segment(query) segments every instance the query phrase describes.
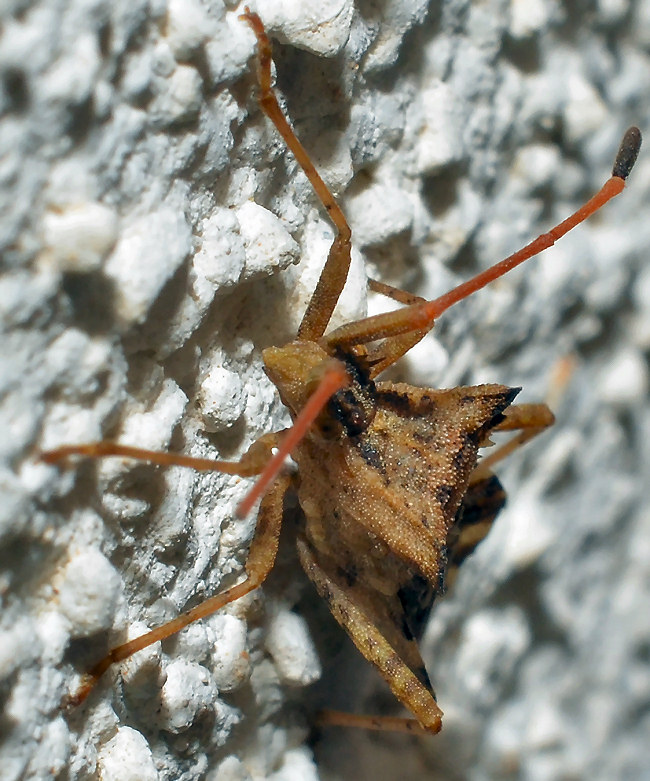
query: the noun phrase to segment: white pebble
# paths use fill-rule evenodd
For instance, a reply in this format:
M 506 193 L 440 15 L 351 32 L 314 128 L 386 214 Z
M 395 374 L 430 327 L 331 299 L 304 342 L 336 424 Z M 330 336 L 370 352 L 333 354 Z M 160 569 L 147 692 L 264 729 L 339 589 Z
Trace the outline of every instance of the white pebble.
M 238 281 L 243 271 L 246 260 L 246 254 L 238 220 L 232 210 L 223 208 L 214 210 L 209 218 L 202 223 L 201 228 L 200 244 L 192 262 L 195 279 L 192 285 L 199 294 L 206 285 L 211 288 L 234 284 Z M 200 297 L 208 300 L 210 296 L 209 291 Z
M 181 657 L 187 661 L 200 663 L 207 659 L 211 650 L 211 639 L 208 635 L 206 624 L 204 621 L 197 621 L 184 628 L 183 630 L 174 636 L 174 656 Z
M 568 79 L 567 87 L 569 98 L 564 108 L 564 124 L 568 143 L 577 144 L 594 135 L 607 123 L 609 116 L 609 111 L 594 86 L 574 72 Z
M 299 259 L 298 246 L 280 220 L 275 214 L 252 201 L 247 201 L 236 211 L 244 244 L 245 252 L 245 276 L 249 278 L 282 269 Z
M 305 747 L 290 749 L 286 751 L 282 767 L 277 771 L 269 776 L 269 781 L 319 781 L 319 776 L 311 752 Z
M 237 422 L 245 410 L 247 397 L 243 390 L 242 382 L 237 374 L 221 366 L 214 366 L 202 379 L 199 392 L 197 396 L 197 403 L 206 430 L 212 432 L 225 431 Z
M 71 404 L 60 402 L 52 405 L 47 415 L 43 428 L 41 443 L 43 450 L 54 448 L 64 443 L 76 443 L 91 442 L 102 438 L 101 423 L 95 410 L 89 409 L 81 409 L 77 403 Z M 16 418 L 13 425 L 15 431 L 20 423 L 20 419 Z M 64 471 L 61 475 L 61 480 L 65 481 L 66 475 Z
M 84 637 L 111 628 L 121 590 L 121 581 L 118 573 L 108 559 L 95 549 L 85 548 L 78 551 L 66 566 L 61 576 L 63 581 L 59 587 L 59 601 L 61 610 L 70 623 L 70 634 L 74 637 Z
M 247 650 L 247 627 L 245 622 L 232 615 L 224 614 L 217 615 L 211 620 L 210 625 L 214 635 L 212 674 L 220 691 L 228 691 L 236 689 L 250 677 L 250 660 Z
M 146 647 L 124 660 L 120 667 L 121 676 L 126 689 L 131 697 L 137 699 L 154 693 L 151 689 L 159 686 L 158 675 L 161 669 L 161 642 L 156 642 Z M 149 632 L 149 627 L 143 622 L 138 621 L 129 625 L 126 641 L 131 641 Z
M 0 635 L 0 681 L 5 681 L 21 663 L 24 663 L 35 657 L 35 653 L 38 649 L 33 625 L 29 619 L 25 618 L 13 622 L 9 628 L 4 628 Z
M 530 714 L 525 733 L 526 745 L 531 748 L 543 750 L 561 745 L 565 737 L 565 715 L 558 708 L 556 704 L 550 699 L 538 702 Z
M 219 765 L 215 773 L 212 781 L 251 781 L 251 777 L 248 771 L 240 759 L 234 755 L 228 755 Z
M 169 0 L 167 11 L 166 37 L 172 51 L 177 59 L 186 59 L 204 43 L 211 35 L 215 23 L 207 14 L 205 9 L 198 0 Z
M 156 120 L 165 125 L 174 125 L 191 120 L 199 111 L 202 100 L 202 82 L 200 74 L 194 67 L 187 65 L 178 65 L 165 83 L 165 89 L 157 98 L 152 106 L 151 111 Z
M 159 725 L 168 732 L 177 733 L 181 732 L 192 724 L 200 711 L 210 706 L 217 699 L 217 690 L 206 668 L 198 664 L 181 659 L 177 659 L 169 664 L 166 669 L 167 678 L 161 692 L 161 705 L 159 715 Z
M 528 38 L 539 31 L 546 26 L 551 12 L 552 5 L 542 0 L 511 0 L 510 7 L 510 20 L 509 31 L 513 38 L 518 39 L 523 39 Z
M 22 777 L 36 779 L 55 778 L 67 770 L 71 746 L 74 739 L 68 726 L 62 716 L 59 716 L 52 721 L 45 724 L 38 734 L 38 741 L 32 752 L 27 773 Z M 6 778 L 15 777 L 10 773 Z M 4 761 L 2 769 L 7 769 Z
M 117 308 L 121 318 L 128 324 L 141 323 L 163 286 L 180 266 L 192 249 L 191 231 L 181 210 L 164 206 L 138 219 L 125 229 L 105 267 L 106 274 L 116 283 Z
M 54 104 L 63 103 L 78 104 L 87 99 L 91 93 L 100 65 L 100 56 L 97 36 L 87 32 L 67 41 L 66 46 L 62 47 L 60 56 L 46 74 L 42 75 L 38 81 L 43 95 Z
M 406 231 L 411 227 L 413 219 L 413 207 L 408 193 L 401 189 L 391 185 L 376 184 L 367 188 L 355 196 L 349 199 L 348 208 L 348 215 L 355 232 L 356 242 L 362 247 L 384 243 L 390 238 Z
M 340 193 L 344 192 L 346 187 L 352 179 L 354 174 L 351 155 L 348 145 L 348 140 L 345 134 L 335 129 L 323 129 L 323 131 L 310 147 L 310 154 L 319 172 L 335 196 Z
M 622 348 L 607 364 L 603 370 L 600 385 L 600 396 L 605 402 L 619 406 L 623 406 L 635 403 L 642 403 L 647 396 L 649 381 L 647 365 L 641 353 L 633 348 Z
M 549 524 L 545 514 L 540 507 L 538 498 L 522 488 L 516 495 L 509 499 L 511 511 L 504 516 L 501 528 L 503 543 L 501 547 L 502 564 L 512 570 L 521 570 L 538 560 L 555 541 L 553 531 Z
M 65 388 L 65 397 L 67 401 L 72 402 L 92 394 L 97 394 L 102 385 L 101 377 L 115 358 L 110 341 L 101 337 L 90 337 L 81 330 L 71 327 L 53 341 L 45 357 L 45 366 L 50 380 Z
M 532 188 L 547 185 L 556 173 L 561 170 L 562 165 L 559 152 L 557 147 L 545 144 L 530 144 L 520 149 L 515 156 L 513 166 L 514 173 L 521 177 L 527 187 Z
M 305 226 L 301 248 L 302 259 L 299 265 L 286 270 L 282 276 L 282 281 L 287 290 L 287 303 L 285 315 L 288 329 L 295 332 L 298 328 L 306 306 L 315 288 L 332 243 L 333 235 L 330 227 L 322 221 L 316 221 Z M 351 263 L 346 283 L 328 326 L 330 330 L 344 323 L 359 319 L 366 315 L 366 306 L 365 297 L 359 295 L 359 290 L 365 290 L 367 279 L 365 262 L 359 251 L 353 245 L 351 257 Z
M 239 10 L 226 13 L 225 18 L 219 22 L 209 40 L 205 45 L 205 56 L 213 86 L 225 81 L 229 81 L 238 77 L 247 70 L 249 61 L 255 50 L 256 42 L 252 30 L 238 18 Z
M 107 742 L 99 751 L 98 760 L 99 777 L 104 781 L 155 781 L 159 778 L 151 751 L 143 734 L 130 727 L 120 727 L 112 739 Z
M 266 647 L 272 657 L 279 676 L 283 683 L 289 685 L 304 686 L 312 683 L 320 678 L 322 672 L 320 662 L 304 619 L 297 614 L 288 610 L 283 610 L 272 618 L 266 638 Z
M 423 174 L 430 174 L 459 159 L 463 153 L 460 101 L 451 86 L 439 80 L 435 80 L 421 95 L 421 104 L 423 114 L 422 125 L 418 134 L 416 151 L 418 171 Z
M 320 2 L 308 2 L 304 0 L 266 0 L 260 4 L 259 12 L 268 28 L 279 31 L 288 43 L 326 57 L 331 57 L 337 54 L 345 45 L 349 37 L 353 14 L 353 0 L 320 0 Z
M 43 218 L 44 259 L 53 261 L 58 268 L 68 271 L 85 272 L 98 268 L 103 258 L 112 248 L 117 238 L 117 216 L 113 209 L 99 203 L 88 202 L 68 206 L 60 210 L 46 212 Z
M 120 433 L 120 441 L 151 449 L 163 449 L 168 446 L 172 431 L 181 419 L 188 401 L 187 397 L 172 378 L 168 378 L 163 381 L 161 390 L 154 403 L 150 403 L 145 412 L 139 412 L 128 415 Z
M 36 625 L 36 633 L 40 641 L 41 647 L 41 658 L 42 662 L 54 664 L 59 664 L 63 658 L 69 639 L 67 619 L 54 609 L 49 609 L 39 615 Z
M 498 688 L 497 683 L 490 677 L 495 666 L 504 671 L 512 670 L 529 645 L 531 640 L 529 628 L 524 614 L 519 608 L 512 607 L 501 610 L 484 610 L 469 618 L 464 627 L 456 660 L 457 669 L 462 672 L 465 689 L 477 698 L 488 701 L 494 696 Z

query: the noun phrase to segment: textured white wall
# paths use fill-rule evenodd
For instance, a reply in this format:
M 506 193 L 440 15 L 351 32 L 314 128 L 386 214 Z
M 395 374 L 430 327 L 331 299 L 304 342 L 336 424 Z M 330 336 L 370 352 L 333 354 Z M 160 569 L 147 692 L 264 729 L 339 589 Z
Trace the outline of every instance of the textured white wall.
M 289 555 L 269 588 L 142 655 L 105 680 L 83 709 L 65 715 L 58 706 L 79 672 L 107 648 L 233 582 L 241 573 L 253 522 L 235 522 L 232 511 L 248 482 L 109 460 L 61 472 L 34 460 L 39 449 L 106 436 L 145 446 L 234 459 L 260 434 L 286 424 L 286 415 L 260 366 L 261 348 L 291 339 L 333 234 L 303 176 L 256 105 L 251 66 L 255 40 L 229 0 L 7 1 L 0 36 L 1 361 L 0 430 L 0 693 L 0 762 L 3 778 L 204 779 L 377 778 L 608 778 L 642 779 L 650 763 L 647 742 L 650 683 L 650 516 L 647 503 L 648 437 L 650 158 L 643 151 L 627 192 L 604 213 L 523 270 L 450 313 L 405 363 L 402 374 L 426 385 L 495 381 L 524 386 L 524 401 L 544 399 L 557 360 L 573 355 L 576 366 L 557 408 L 558 426 L 504 469 L 511 504 L 435 615 L 422 645 L 447 719 L 441 736 L 427 740 L 332 731 L 317 742 L 315 768 L 299 709 L 322 665 L 327 694 L 340 689 L 358 710 L 378 708 L 374 674 L 345 653 L 334 670 L 327 642 L 313 642 L 302 615 L 291 611 L 305 585 Z M 279 82 L 296 128 L 351 218 L 358 252 L 342 319 L 365 312 L 364 270 L 430 297 L 508 253 L 566 214 L 606 179 L 621 133 L 630 122 L 650 129 L 650 2 L 545 3 L 534 0 L 427 3 L 423 0 L 265 0 L 256 4 L 276 42 Z

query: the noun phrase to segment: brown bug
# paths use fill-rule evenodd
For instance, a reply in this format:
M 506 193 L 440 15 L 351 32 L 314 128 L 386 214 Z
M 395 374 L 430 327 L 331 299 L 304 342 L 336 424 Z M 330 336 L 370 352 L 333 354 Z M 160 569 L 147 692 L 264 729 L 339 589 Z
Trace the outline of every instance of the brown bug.
M 370 288 L 405 305 L 402 309 L 344 325 L 324 335 L 346 280 L 350 263 L 351 231 L 341 210 L 283 115 L 271 86 L 271 47 L 260 18 L 247 9 L 242 18 L 251 26 L 258 40 L 259 103 L 299 162 L 338 232 L 294 342 L 263 351 L 266 370 L 295 421 L 290 430 L 266 435 L 257 440 L 239 462 L 230 463 L 148 451 L 107 441 L 59 447 L 42 455 L 51 464 L 75 454 L 91 457 L 117 456 L 259 478 L 237 512 L 244 517 L 261 497 L 256 531 L 246 565 L 246 579 L 164 625 L 114 649 L 89 672 L 73 701 L 82 702 L 110 665 L 120 661 L 261 586 L 274 564 L 281 524 L 284 494 L 295 489 L 305 519 L 297 540 L 300 564 L 363 655 L 377 667 L 397 697 L 416 718 L 389 720 L 329 712 L 321 716 L 321 722 L 434 733 L 440 731 L 442 715 L 417 646 L 414 624 L 445 586 L 445 580 L 484 537 L 504 502 L 504 492 L 492 469 L 497 462 L 553 423 L 553 415 L 545 404 L 512 405 L 519 389 L 494 384 L 438 390 L 376 380 L 377 376 L 421 340 L 443 311 L 548 247 L 622 191 L 642 141 L 637 127 L 626 131 L 611 177 L 597 194 L 569 218 L 516 253 L 431 302 L 374 281 Z M 478 451 L 495 431 L 516 431 L 514 438 L 477 464 Z M 283 471 L 283 462 L 290 453 L 299 467 L 296 475 Z

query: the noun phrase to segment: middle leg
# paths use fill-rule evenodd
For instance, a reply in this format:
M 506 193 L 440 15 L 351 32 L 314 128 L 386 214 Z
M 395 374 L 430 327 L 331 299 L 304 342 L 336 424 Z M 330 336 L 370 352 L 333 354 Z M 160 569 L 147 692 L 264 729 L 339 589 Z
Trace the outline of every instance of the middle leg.
M 518 431 L 519 433 L 507 442 L 496 448 L 488 455 L 483 457 L 470 477 L 470 486 L 485 479 L 490 475 L 494 466 L 555 423 L 555 416 L 547 405 L 543 403 L 537 404 L 527 404 L 513 405 L 504 412 L 505 419 L 492 430 L 492 432 Z

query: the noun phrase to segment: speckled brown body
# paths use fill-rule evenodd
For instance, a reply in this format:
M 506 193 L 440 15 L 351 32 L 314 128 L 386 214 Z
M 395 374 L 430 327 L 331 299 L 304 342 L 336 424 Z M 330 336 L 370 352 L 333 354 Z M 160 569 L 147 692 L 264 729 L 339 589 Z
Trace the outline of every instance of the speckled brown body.
M 419 622 L 437 594 L 443 593 L 449 560 L 459 561 L 463 506 L 479 449 L 493 428 L 505 420 L 503 414 L 519 390 L 495 384 L 440 390 L 418 388 L 405 384 L 372 381 L 360 358 L 350 356 L 346 363 L 352 384 L 336 393 L 293 453 L 298 469 L 296 488 L 305 520 L 304 535 L 299 544 L 300 558 L 308 575 L 362 653 L 376 665 L 398 698 L 416 715 L 421 725 L 435 729 L 441 716 L 415 640 Z M 302 401 L 295 391 L 295 366 L 301 365 L 300 384 L 305 381 L 304 370 L 319 352 L 317 345 L 294 343 L 287 348 L 277 348 L 265 354 L 269 373 L 289 407 Z M 475 509 L 473 520 L 478 525 L 486 516 Z M 473 550 L 480 537 L 462 553 Z M 295 360 L 304 348 L 304 361 Z
M 442 716 L 416 643 L 419 625 L 463 558 L 482 540 L 505 501 L 505 494 L 491 467 L 554 422 L 547 405 L 511 405 L 518 390 L 493 384 L 437 390 L 376 381 L 376 377 L 422 339 L 442 312 L 551 245 L 621 191 L 642 143 L 638 128 L 630 128 L 624 137 L 611 177 L 600 191 L 574 214 L 515 253 L 431 302 L 370 279 L 370 288 L 404 305 L 401 309 L 349 323 L 325 334 L 350 267 L 351 232 L 344 215 L 289 125 L 271 88 L 271 47 L 260 18 L 247 9 L 242 19 L 250 25 L 258 40 L 259 103 L 299 162 L 337 230 L 321 275 L 302 319 L 295 342 L 263 350 L 265 368 L 295 420 L 291 430 L 262 435 L 237 463 L 195 458 L 104 441 L 61 447 L 42 456 L 53 464 L 71 455 L 132 457 L 160 464 L 260 477 L 237 510 L 242 518 L 261 497 L 256 529 L 246 564 L 246 579 L 163 625 L 113 649 L 90 670 L 72 701 L 81 702 L 111 665 L 209 615 L 260 586 L 275 563 L 286 491 L 296 490 L 305 521 L 296 541 L 302 566 L 335 617 L 367 659 L 379 669 L 397 698 L 412 712 L 416 719 L 383 719 L 339 713 L 320 714 L 321 723 L 434 733 L 440 730 Z M 514 437 L 477 463 L 478 448 L 488 444 L 491 431 L 518 432 Z M 294 475 L 282 470 L 283 460 L 291 452 L 299 468 Z

